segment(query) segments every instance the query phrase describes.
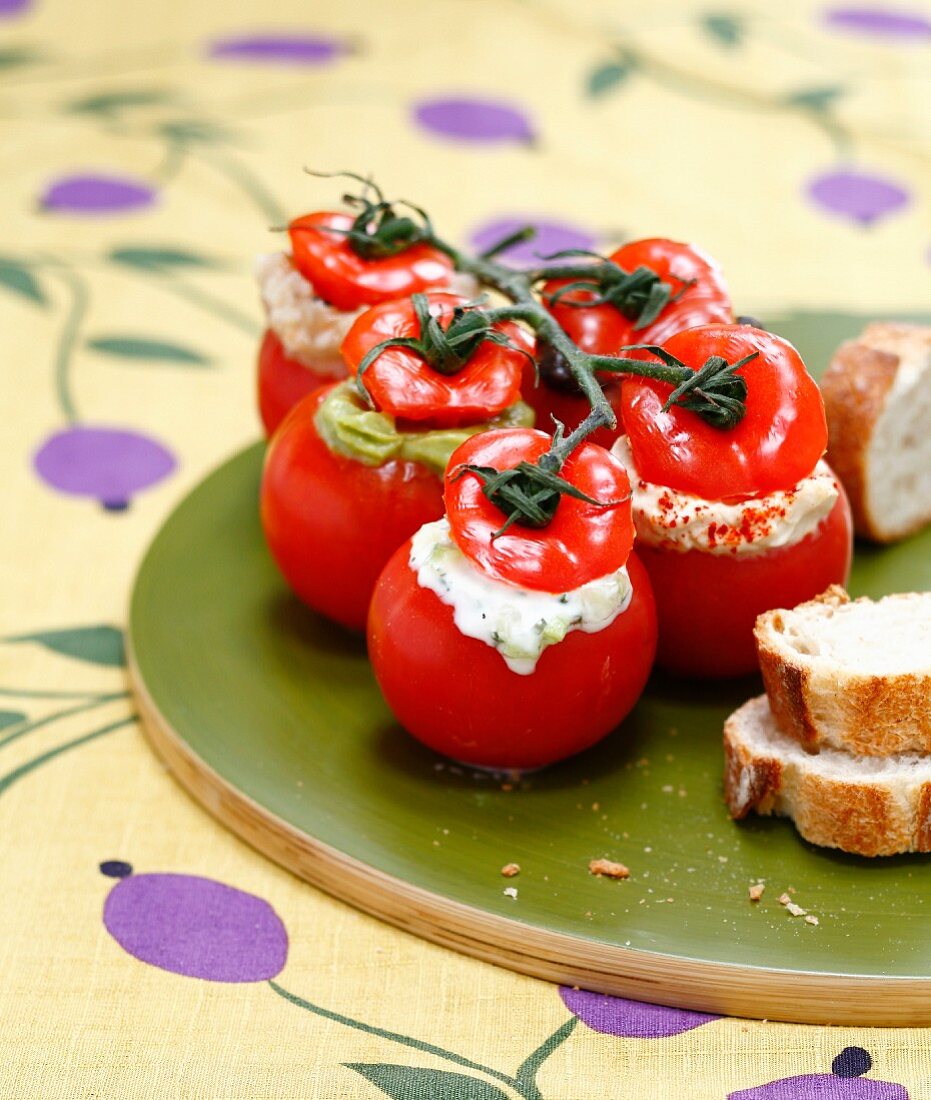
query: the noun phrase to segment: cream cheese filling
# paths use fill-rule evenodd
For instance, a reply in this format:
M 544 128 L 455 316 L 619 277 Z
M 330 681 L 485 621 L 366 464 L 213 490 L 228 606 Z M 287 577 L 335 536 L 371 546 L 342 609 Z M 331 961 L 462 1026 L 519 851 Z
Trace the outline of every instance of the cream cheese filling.
M 532 675 L 545 648 L 562 641 L 572 629 L 593 633 L 608 627 L 630 604 L 632 588 L 626 567 L 588 582 L 569 592 L 554 594 L 514 586 L 488 576 L 470 562 L 452 540 L 448 520 L 444 518 L 424 525 L 413 537 L 408 561 L 420 586 L 434 592 L 442 602 L 452 608 L 456 627 L 465 635 L 476 639 L 497 650 L 511 671 L 519 675 Z

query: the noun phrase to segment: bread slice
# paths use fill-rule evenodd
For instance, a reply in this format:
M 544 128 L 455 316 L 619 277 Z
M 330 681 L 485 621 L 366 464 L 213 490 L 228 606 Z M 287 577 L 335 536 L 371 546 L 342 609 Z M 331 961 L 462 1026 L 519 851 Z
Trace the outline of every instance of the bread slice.
M 813 751 L 826 745 L 864 756 L 881 756 L 898 753 L 931 752 L 931 593 L 892 594 L 875 602 L 865 597 L 851 601 L 844 589 L 834 585 L 818 597 L 791 610 L 773 610 L 758 616 L 755 633 L 759 661 L 772 711 L 781 730 Z
M 840 478 L 850 498 L 856 531 L 863 536 L 883 543 L 898 540 L 931 522 L 931 327 L 875 322 L 856 340 L 841 345 L 821 381 L 829 430 L 828 461 Z
M 763 815 L 780 815 L 792 818 L 800 834 L 811 843 L 869 857 L 931 850 L 931 757 L 908 754 L 884 757 L 864 757 L 829 748 L 813 755 L 779 729 L 765 695 L 750 700 L 729 717 L 724 728 L 725 769 L 724 786 L 730 814 L 737 820 L 753 811 Z

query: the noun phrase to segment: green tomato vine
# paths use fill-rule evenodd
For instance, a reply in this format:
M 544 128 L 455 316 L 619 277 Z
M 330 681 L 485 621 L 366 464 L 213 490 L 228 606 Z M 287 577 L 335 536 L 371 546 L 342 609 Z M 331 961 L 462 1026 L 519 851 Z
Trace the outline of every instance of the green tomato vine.
M 598 380 L 598 373 L 628 374 L 661 381 L 674 387 L 662 409 L 678 406 L 688 409 L 719 430 L 732 429 L 746 414 L 747 383 L 737 372 L 759 353 L 729 364 L 722 356 L 711 356 L 697 372 L 658 345 L 640 344 L 619 348 L 617 357 L 588 354 L 578 347 L 548 310 L 541 297 L 540 286 L 549 280 L 570 280 L 550 298 L 575 307 L 611 304 L 642 329 L 652 323 L 667 305 L 682 295 L 692 283 L 679 279 L 674 286 L 644 266 L 629 272 L 597 253 L 571 250 L 542 258 L 541 266 L 528 271 L 514 270 L 495 258 L 515 243 L 532 239 L 536 231 L 530 225 L 507 236 L 477 257 L 469 255 L 438 236 L 426 212 L 413 204 L 387 200 L 372 180 L 350 173 L 337 173 L 362 183 L 360 194 L 344 194 L 343 201 L 357 213 L 350 228 L 340 232 L 360 258 L 373 259 L 397 255 L 416 244 L 430 244 L 451 259 L 457 271 L 473 275 L 483 288 L 495 291 L 509 301 L 505 305 L 487 306 L 483 300 L 457 308 L 446 330 L 430 316 L 426 297 L 414 295 L 414 307 L 421 325 L 421 337 L 385 340 L 366 354 L 357 376 L 361 395 L 369 400 L 362 375 L 387 348 L 403 346 L 422 356 L 432 368 L 451 375 L 464 368 L 475 350 L 488 338 L 505 345 L 510 341 L 494 326 L 506 320 L 529 326 L 549 355 L 558 357 L 590 404 L 590 413 L 569 433 L 557 422 L 550 449 L 535 463 L 522 463 L 513 472 L 464 467 L 481 478 L 485 494 L 507 518 L 499 534 L 514 524 L 543 527 L 552 519 L 562 495 L 578 496 L 578 491 L 558 474 L 571 453 L 599 427 L 616 428 L 616 416 Z M 624 352 L 649 351 L 655 361 L 626 358 Z M 394 207 L 407 206 L 411 214 L 399 214 Z M 607 507 L 618 501 L 588 501 Z

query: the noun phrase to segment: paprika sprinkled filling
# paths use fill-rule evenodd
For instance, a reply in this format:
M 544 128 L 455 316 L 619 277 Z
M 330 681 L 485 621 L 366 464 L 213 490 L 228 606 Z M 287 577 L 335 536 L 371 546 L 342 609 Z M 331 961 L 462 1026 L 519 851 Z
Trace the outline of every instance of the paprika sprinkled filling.
M 693 550 L 721 555 L 746 556 L 797 543 L 814 531 L 831 512 L 839 496 L 836 479 L 825 462 L 820 460 L 813 472 L 790 489 L 733 502 L 709 500 L 639 478 L 626 435 L 615 442 L 612 453 L 627 469 L 632 491 L 632 512 L 638 538 L 649 545 L 682 553 Z

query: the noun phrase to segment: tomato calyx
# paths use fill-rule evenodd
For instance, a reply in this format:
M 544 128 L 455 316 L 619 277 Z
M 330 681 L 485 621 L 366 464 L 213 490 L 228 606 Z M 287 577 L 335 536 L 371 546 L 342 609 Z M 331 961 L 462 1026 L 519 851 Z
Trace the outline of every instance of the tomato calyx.
M 627 319 L 634 322 L 634 331 L 638 331 L 654 323 L 665 308 L 677 300 L 696 283 L 697 279 L 681 279 L 671 272 L 671 277 L 678 283 L 677 287 L 666 281 L 650 268 L 640 265 L 628 272 L 616 262 L 597 253 L 580 250 L 567 250 L 547 257 L 548 260 L 573 256 L 586 256 L 599 261 L 577 273 L 575 277 L 549 294 L 546 300 L 550 307 L 561 304 L 575 308 L 590 308 L 603 305 L 612 305 Z
M 358 211 L 348 229 L 331 226 L 324 227 L 327 232 L 343 236 L 355 254 L 365 260 L 385 259 L 396 256 L 417 244 L 434 242 L 434 230 L 428 214 L 421 208 L 404 200 L 386 200 L 382 191 L 372 179 L 351 172 L 329 173 L 309 172 L 310 175 L 328 178 L 339 176 L 356 180 L 363 185 L 360 194 L 345 193 L 342 197 L 343 204 Z M 395 206 L 406 206 L 422 220 L 396 213 Z
M 558 473 L 569 454 L 563 454 L 564 426 L 558 421 L 551 448 L 533 463 L 523 460 L 513 467 L 499 470 L 495 467 L 470 464 L 461 465 L 450 476 L 453 483 L 468 474 L 474 474 L 482 483 L 482 494 L 505 516 L 505 523 L 492 534 L 492 540 L 500 537 L 515 524 L 540 530 L 550 524 L 564 495 L 600 508 L 615 507 L 632 498 L 629 492 L 623 497 L 604 501 L 591 497 Z
M 476 351 L 486 342 L 517 352 L 524 356 L 535 366 L 535 360 L 525 348 L 521 347 L 505 332 L 493 326 L 493 322 L 475 302 L 455 306 L 446 328 L 431 309 L 430 300 L 426 294 L 416 293 L 410 299 L 419 329 L 419 336 L 394 336 L 378 343 L 368 351 L 359 363 L 356 374 L 356 384 L 359 394 L 370 405 L 374 404 L 365 383 L 364 376 L 367 369 L 389 348 L 404 348 L 414 352 L 432 369 L 443 375 L 450 376 L 458 373 L 465 368 Z
M 620 351 L 648 351 L 677 373 L 670 378 L 661 370 L 653 373 L 652 377 L 671 382 L 675 387 L 662 405 L 662 412 L 667 412 L 674 406 L 679 406 L 698 414 L 712 427 L 722 430 L 726 430 L 736 427 L 746 413 L 747 381 L 737 371 L 759 357 L 760 351 L 754 351 L 731 364 L 721 355 L 710 355 L 701 368 L 694 370 L 664 348 L 657 345 L 629 345 Z M 642 370 L 645 364 L 642 360 L 611 358 L 606 368 L 599 358 L 599 369 L 622 371 L 624 367 L 636 367 L 640 374 L 650 375 Z

